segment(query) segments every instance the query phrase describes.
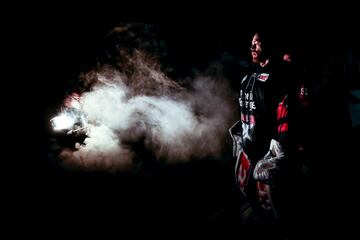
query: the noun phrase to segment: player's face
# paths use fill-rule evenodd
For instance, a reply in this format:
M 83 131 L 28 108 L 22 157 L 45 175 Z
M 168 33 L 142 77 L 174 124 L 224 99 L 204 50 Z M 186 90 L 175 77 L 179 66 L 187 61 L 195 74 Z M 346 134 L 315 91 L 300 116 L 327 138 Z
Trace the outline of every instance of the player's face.
M 260 39 L 258 34 L 255 34 L 252 40 L 251 46 L 250 50 L 251 50 L 252 61 L 255 63 L 258 63 L 262 61 L 263 55 L 263 51 L 261 39 Z

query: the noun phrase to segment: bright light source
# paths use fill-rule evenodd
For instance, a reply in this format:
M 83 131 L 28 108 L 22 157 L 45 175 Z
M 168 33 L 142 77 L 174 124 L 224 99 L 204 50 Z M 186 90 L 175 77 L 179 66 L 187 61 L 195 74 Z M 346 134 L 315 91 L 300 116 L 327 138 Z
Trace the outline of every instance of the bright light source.
M 61 113 L 50 120 L 53 128 L 56 131 L 66 131 L 68 135 L 78 131 L 86 129 L 87 122 L 86 121 L 85 117 L 82 112 L 78 109 L 72 108 L 66 108 L 66 109 L 61 112 Z
M 75 123 L 75 117 L 65 112 L 63 113 L 60 114 L 60 115 L 53 118 L 51 120 L 53 127 L 53 129 L 58 131 L 61 130 L 67 130 L 72 128 Z

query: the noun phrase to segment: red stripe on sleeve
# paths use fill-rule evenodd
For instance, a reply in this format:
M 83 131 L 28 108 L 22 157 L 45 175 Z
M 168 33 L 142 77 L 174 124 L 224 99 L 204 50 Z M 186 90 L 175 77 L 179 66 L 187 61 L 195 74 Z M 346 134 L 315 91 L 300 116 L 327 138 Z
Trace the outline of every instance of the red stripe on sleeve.
M 278 126 L 278 133 L 287 132 L 288 130 L 288 123 L 284 123 Z

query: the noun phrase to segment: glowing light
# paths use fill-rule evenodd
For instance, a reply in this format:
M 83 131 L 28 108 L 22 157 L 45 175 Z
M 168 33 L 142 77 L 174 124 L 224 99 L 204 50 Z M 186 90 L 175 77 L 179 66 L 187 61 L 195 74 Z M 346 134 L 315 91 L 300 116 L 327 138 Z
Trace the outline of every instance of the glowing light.
M 52 125 L 53 125 L 53 129 L 58 131 L 61 130 L 71 129 L 75 123 L 75 118 L 69 114 L 65 113 L 63 113 L 51 119 Z

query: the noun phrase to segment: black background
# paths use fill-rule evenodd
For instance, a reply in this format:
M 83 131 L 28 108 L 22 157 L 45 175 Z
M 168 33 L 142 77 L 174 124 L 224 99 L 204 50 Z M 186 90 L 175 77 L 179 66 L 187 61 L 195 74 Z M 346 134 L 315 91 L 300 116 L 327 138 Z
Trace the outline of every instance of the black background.
M 206 160 L 173 166 L 161 166 L 133 175 L 102 173 L 75 172 L 64 170 L 46 157 L 48 119 L 52 107 L 61 101 L 70 82 L 76 79 L 83 66 L 100 52 L 106 33 L 119 23 L 136 21 L 150 23 L 160 26 L 162 35 L 168 43 L 173 64 L 184 72 L 193 67 L 201 67 L 215 58 L 223 51 L 242 54 L 247 54 L 252 33 L 260 26 L 291 38 L 292 44 L 301 51 L 305 61 L 319 67 L 334 55 L 339 56 L 345 55 L 349 44 L 356 48 L 356 22 L 350 6 L 315 7 L 310 5 L 272 6 L 275 10 L 253 3 L 241 3 L 237 6 L 222 4 L 195 6 L 189 3 L 169 3 L 155 5 L 141 3 L 108 5 L 104 4 L 62 5 L 33 6 L 24 14 L 19 10 L 19 17 L 10 31 L 14 32 L 16 53 L 12 65 L 16 67 L 12 74 L 21 78 L 17 83 L 18 94 L 25 100 L 16 106 L 17 112 L 29 112 L 30 122 L 25 124 L 23 117 L 18 119 L 21 130 L 20 136 L 16 136 L 16 143 L 10 161 L 16 165 L 9 172 L 11 211 L 11 222 L 22 226 L 49 227 L 55 231 L 107 229 L 116 233 L 136 229 L 135 234 L 148 227 L 155 235 L 169 228 L 180 232 L 192 229 L 224 229 L 223 234 L 229 233 L 237 222 L 236 214 L 231 212 L 239 197 L 233 185 L 233 163 L 227 154 L 222 161 Z M 337 225 L 347 219 L 347 212 L 352 210 L 348 187 L 348 175 L 338 169 L 345 168 L 351 160 L 347 138 L 346 117 L 334 117 L 331 113 L 334 106 L 328 106 L 324 99 L 318 109 L 328 109 L 322 119 L 326 120 L 315 135 L 317 142 L 312 148 L 317 159 L 311 192 L 315 200 L 307 220 L 317 229 L 320 221 L 327 225 Z M 334 97 L 341 99 L 342 95 L 335 95 L 335 88 L 329 90 L 329 94 L 334 93 Z M 342 78 L 336 85 L 347 87 Z M 334 129 L 339 127 L 345 130 L 339 132 Z M 247 229 L 243 225 L 237 227 L 242 230 Z M 334 172 L 340 173 L 335 179 Z M 303 229 L 305 236 L 309 230 Z

